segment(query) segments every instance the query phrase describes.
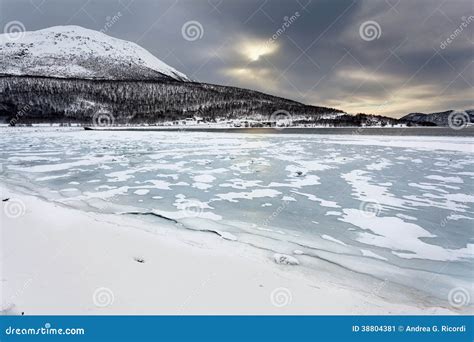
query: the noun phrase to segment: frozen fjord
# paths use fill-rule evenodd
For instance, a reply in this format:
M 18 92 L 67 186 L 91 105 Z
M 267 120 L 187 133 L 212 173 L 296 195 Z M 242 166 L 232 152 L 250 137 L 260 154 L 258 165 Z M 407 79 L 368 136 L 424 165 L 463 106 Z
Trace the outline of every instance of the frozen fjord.
M 142 213 L 145 220 L 160 220 L 162 216 L 178 221 L 184 228 L 216 231 L 224 238 L 270 250 L 269 258 L 275 253 L 294 254 L 301 266 L 318 273 L 321 259 L 341 266 L 346 272 L 348 285 L 353 271 L 413 288 L 439 301 L 445 301 L 450 290 L 455 287 L 472 288 L 472 225 L 474 217 L 474 154 L 472 138 L 416 137 L 380 137 L 296 135 L 262 135 L 178 132 L 95 132 L 87 131 L 15 129 L 3 131 L 1 141 L 2 180 L 22 186 L 48 199 L 78 208 L 110 213 Z

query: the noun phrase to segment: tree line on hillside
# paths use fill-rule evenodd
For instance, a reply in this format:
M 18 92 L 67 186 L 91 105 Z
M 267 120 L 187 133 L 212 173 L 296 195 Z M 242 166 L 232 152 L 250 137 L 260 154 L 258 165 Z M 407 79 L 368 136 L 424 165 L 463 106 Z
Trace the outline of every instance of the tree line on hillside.
M 71 122 L 88 123 L 97 112 L 110 113 L 118 123 L 146 123 L 150 124 L 166 120 L 177 120 L 198 115 L 209 120 L 217 118 L 237 118 L 250 114 L 256 114 L 269 117 L 276 110 L 285 110 L 293 114 L 315 116 L 325 113 L 341 112 L 336 109 L 303 105 L 297 102 L 245 89 L 197 83 L 183 82 L 113 81 L 74 80 L 32 77 L 1 77 L 0 82 L 0 117 L 10 120 L 27 105 L 30 110 L 22 116 L 22 122 Z
M 219 119 L 271 118 L 273 113 L 284 110 L 293 117 L 293 124 L 302 124 L 336 126 L 347 126 L 396 125 L 398 120 L 390 118 L 365 114 L 349 115 L 337 109 L 305 105 L 294 101 L 246 89 L 199 83 L 172 81 L 107 81 L 34 77 L 22 77 L 6 76 L 0 78 L 0 120 L 15 124 L 48 123 L 72 123 L 91 124 L 94 116 L 98 114 L 109 115 L 114 118 L 114 124 L 153 124 L 199 116 L 205 122 L 213 122 Z

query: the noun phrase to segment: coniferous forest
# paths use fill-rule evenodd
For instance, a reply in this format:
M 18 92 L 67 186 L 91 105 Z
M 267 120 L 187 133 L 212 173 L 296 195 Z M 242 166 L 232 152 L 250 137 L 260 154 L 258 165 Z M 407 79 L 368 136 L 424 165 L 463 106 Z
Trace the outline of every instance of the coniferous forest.
M 212 122 L 218 119 L 250 119 L 267 120 L 275 111 L 286 111 L 294 118 L 298 118 L 306 123 L 318 123 L 337 126 L 352 126 L 370 122 L 373 118 L 385 125 L 394 124 L 398 120 L 382 117 L 374 117 L 366 115 L 345 115 L 342 111 L 332 108 L 310 106 L 289 100 L 246 89 L 200 83 L 174 81 L 96 80 L 17 76 L 0 76 L 0 121 L 5 122 L 13 122 L 17 124 L 46 123 L 73 123 L 90 124 L 93 117 L 98 113 L 113 116 L 115 124 L 153 124 L 199 116 L 205 121 Z

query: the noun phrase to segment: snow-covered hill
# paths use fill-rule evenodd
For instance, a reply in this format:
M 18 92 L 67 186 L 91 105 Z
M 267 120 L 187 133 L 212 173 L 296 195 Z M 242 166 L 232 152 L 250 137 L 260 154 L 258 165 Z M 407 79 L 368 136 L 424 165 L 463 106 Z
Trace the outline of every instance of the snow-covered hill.
M 44 30 L 24 32 L 13 40 L 7 33 L 0 36 L 0 122 L 21 123 L 56 122 L 90 123 L 98 114 L 110 116 L 116 124 L 152 124 L 195 117 L 200 117 L 208 121 L 231 120 L 251 120 L 270 121 L 275 117 L 291 118 L 294 125 L 364 126 L 373 125 L 394 125 L 396 120 L 368 115 L 350 115 L 334 108 L 313 106 L 247 89 L 193 82 L 187 76 L 164 63 L 135 43 L 113 38 L 103 33 L 76 26 L 55 26 Z
M 21 38 L 13 40 L 6 34 L 0 35 L 0 54 L 3 58 L 0 62 L 0 75 L 21 75 L 65 78 L 98 79 L 114 80 L 123 79 L 143 80 L 152 79 L 160 80 L 169 78 L 180 81 L 190 81 L 187 76 L 164 63 L 149 52 L 135 43 L 114 38 L 103 33 L 78 26 L 56 26 L 41 30 L 25 32 Z
M 423 113 L 411 113 L 404 116 L 400 119 L 403 122 L 407 122 L 413 124 L 423 125 L 431 124 L 437 126 L 447 126 L 452 125 L 462 127 L 465 125 L 474 123 L 474 109 L 461 110 L 463 111 L 455 110 L 450 110 L 442 112 L 431 113 L 427 114 Z

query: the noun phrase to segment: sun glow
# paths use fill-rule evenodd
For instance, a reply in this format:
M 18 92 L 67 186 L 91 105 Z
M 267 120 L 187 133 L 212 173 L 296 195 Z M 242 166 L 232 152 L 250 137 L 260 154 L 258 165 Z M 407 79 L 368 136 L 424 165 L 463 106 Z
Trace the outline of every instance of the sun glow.
M 258 61 L 261 56 L 272 54 L 278 50 L 278 46 L 275 42 L 261 41 L 254 41 L 250 42 L 248 41 L 241 44 L 239 51 L 251 61 Z

